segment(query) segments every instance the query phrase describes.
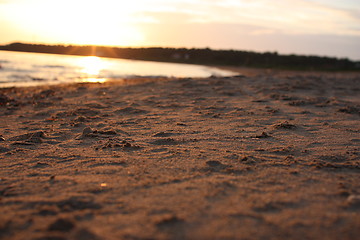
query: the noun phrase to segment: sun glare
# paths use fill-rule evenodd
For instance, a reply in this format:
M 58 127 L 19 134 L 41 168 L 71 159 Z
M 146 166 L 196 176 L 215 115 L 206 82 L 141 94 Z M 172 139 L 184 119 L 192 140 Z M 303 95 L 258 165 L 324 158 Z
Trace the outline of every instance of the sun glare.
M 86 57 L 82 57 L 78 62 L 78 64 L 81 68 L 81 72 L 85 74 L 92 75 L 99 75 L 104 68 L 105 70 L 106 65 L 107 65 L 105 61 L 98 57 L 94 56 L 90 56 Z
M 107 78 L 102 78 L 98 76 L 101 75 L 101 71 L 105 69 L 110 65 L 107 62 L 100 58 L 95 56 L 90 56 L 86 57 L 81 57 L 78 62 L 78 66 L 81 68 L 80 72 L 85 75 L 82 79 L 83 82 L 105 82 Z
M 143 36 L 136 26 L 136 21 L 134 21 L 134 5 L 131 1 L 129 2 L 110 0 L 97 1 L 81 0 L 74 1 L 72 0 L 66 0 L 56 3 L 52 1 L 42 0 L 35 0 L 30 3 L 22 3 L 21 7 L 14 8 L 14 13 L 8 14 L 16 14 L 20 25 L 24 27 L 23 23 L 26 22 L 26 27 L 28 31 L 45 41 L 52 42 L 61 40 L 61 42 L 75 44 L 88 45 L 86 44 L 99 45 L 139 45 L 143 40 Z

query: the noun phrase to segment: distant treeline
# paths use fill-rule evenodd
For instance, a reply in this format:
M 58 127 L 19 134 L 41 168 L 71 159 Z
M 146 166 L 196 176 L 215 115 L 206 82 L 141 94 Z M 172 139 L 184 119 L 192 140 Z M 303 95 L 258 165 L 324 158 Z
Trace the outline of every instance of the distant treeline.
M 0 50 L 31 52 L 60 54 L 90 56 L 94 56 L 129 59 L 154 61 L 212 65 L 235 66 L 262 68 L 291 69 L 294 70 L 315 70 L 338 71 L 347 71 L 360 70 L 360 62 L 352 61 L 348 59 L 343 59 L 315 56 L 289 55 L 280 55 L 276 52 L 270 52 L 260 53 L 248 51 L 228 50 L 214 50 L 207 48 L 203 49 L 191 48 L 193 49 L 179 48 L 124 48 L 114 47 L 92 46 L 54 45 L 12 43 L 8 45 L 0 46 Z

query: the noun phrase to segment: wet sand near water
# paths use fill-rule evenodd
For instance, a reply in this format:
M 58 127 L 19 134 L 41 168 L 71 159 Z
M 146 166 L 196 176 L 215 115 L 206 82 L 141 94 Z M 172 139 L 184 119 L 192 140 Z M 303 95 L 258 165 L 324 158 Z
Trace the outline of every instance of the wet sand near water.
M 31 239 L 35 240 L 58 239 L 263 239 L 358 239 L 360 232 L 360 74 L 267 72 L 256 72 L 228 78 L 186 79 L 152 79 L 134 84 L 122 84 L 114 82 L 99 84 L 77 84 L 23 88 L 0 89 L 0 239 Z

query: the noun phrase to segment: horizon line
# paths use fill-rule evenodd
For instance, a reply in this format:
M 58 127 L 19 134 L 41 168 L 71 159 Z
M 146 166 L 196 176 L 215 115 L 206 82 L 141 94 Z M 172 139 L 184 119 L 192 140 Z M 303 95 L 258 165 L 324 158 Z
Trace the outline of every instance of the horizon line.
M 84 44 L 62 43 L 32 42 L 15 41 L 5 44 L 0 44 L 0 46 L 8 46 L 13 44 L 36 45 L 52 46 L 77 47 L 93 47 L 114 48 L 123 49 L 127 48 L 132 49 L 149 49 L 153 48 L 172 49 L 181 49 L 192 50 L 190 49 L 204 50 L 208 49 L 214 51 L 231 51 L 255 53 L 260 54 L 264 54 L 268 53 L 275 54 L 282 56 L 296 56 L 328 58 L 336 59 L 341 60 L 348 60 L 354 62 L 360 62 L 360 59 L 354 59 L 347 57 L 342 57 L 326 55 L 313 54 L 295 53 L 283 53 L 276 50 L 272 51 L 271 50 L 265 51 L 247 50 L 243 49 L 229 48 L 213 48 L 208 46 L 204 47 L 180 47 L 162 46 L 158 45 L 148 46 L 132 46 L 110 45 L 106 45 Z

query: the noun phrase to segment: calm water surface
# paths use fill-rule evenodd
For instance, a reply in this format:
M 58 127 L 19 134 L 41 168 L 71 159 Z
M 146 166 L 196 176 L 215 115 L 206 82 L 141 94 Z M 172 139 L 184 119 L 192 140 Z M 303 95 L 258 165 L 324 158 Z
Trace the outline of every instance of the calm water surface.
M 227 76 L 236 75 L 236 73 L 200 65 L 166 63 L 132 60 L 103 58 L 92 56 L 76 56 L 49 54 L 0 51 L 0 87 L 25 86 L 31 86 L 47 84 L 67 83 L 78 82 L 102 82 L 115 79 L 124 79 L 138 77 L 157 77 L 161 76 L 168 77 L 208 77 L 212 75 L 223 76 Z

